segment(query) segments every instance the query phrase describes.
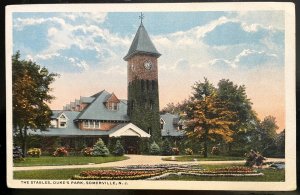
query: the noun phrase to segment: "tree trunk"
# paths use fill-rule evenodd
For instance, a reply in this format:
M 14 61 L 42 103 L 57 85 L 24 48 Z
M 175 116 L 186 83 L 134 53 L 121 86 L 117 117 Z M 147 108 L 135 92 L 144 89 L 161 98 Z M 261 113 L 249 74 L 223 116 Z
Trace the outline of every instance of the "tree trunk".
M 208 131 L 206 128 L 204 136 L 204 158 L 207 158 L 208 156 Z
M 27 151 L 27 128 L 24 128 L 24 132 L 21 139 L 22 141 L 22 149 L 23 157 L 26 157 Z

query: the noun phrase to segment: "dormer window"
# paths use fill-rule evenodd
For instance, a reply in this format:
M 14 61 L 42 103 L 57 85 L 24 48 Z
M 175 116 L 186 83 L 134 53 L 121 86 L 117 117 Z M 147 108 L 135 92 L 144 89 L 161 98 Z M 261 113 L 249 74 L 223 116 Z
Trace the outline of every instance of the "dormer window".
M 162 119 L 160 119 L 160 129 L 162 130 L 164 127 L 165 121 Z
M 112 94 L 106 97 L 106 101 L 105 102 L 106 108 L 110 110 L 115 111 L 119 110 L 119 106 L 120 100 L 116 97 L 114 93 L 112 93 Z
M 62 113 L 58 116 L 57 121 L 57 127 L 60 128 L 66 128 L 67 127 L 67 123 L 68 119 L 66 115 L 63 113 Z

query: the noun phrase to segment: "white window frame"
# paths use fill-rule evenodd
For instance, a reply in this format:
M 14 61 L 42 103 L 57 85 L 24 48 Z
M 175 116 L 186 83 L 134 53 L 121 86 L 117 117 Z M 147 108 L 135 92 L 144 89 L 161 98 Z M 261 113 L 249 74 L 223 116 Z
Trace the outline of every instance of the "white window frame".
M 83 121 L 83 127 L 85 128 L 89 128 L 89 121 Z M 87 126 L 86 124 L 87 122 Z

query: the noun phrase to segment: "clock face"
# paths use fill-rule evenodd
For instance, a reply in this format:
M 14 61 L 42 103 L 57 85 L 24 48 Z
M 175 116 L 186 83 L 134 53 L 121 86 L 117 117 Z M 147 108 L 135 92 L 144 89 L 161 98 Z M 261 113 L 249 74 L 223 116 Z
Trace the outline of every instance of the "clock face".
M 145 69 L 150 70 L 152 68 L 152 64 L 150 60 L 149 62 L 148 60 L 144 62 L 144 65 Z

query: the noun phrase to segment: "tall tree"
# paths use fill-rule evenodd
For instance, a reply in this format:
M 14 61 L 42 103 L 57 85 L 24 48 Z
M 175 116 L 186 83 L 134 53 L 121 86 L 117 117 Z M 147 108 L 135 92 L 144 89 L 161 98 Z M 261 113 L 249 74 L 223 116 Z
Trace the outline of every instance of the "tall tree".
M 255 129 L 258 120 L 256 114 L 252 108 L 252 104 L 246 93 L 246 89 L 244 85 L 240 86 L 236 85 L 231 81 L 227 79 L 221 79 L 218 84 L 217 95 L 220 101 L 227 102 L 226 107 L 228 110 L 236 113 L 233 119 L 236 122 L 229 128 L 233 130 L 233 142 L 229 143 L 228 146 L 229 151 L 231 151 L 233 145 L 239 147 L 242 145 L 244 146 L 248 139 L 247 138 L 251 132 L 250 131 Z
M 28 130 L 39 130 L 44 131 L 50 124 L 50 117 L 52 113 L 48 105 L 54 97 L 49 94 L 51 90 L 50 85 L 54 81 L 57 74 L 53 73 L 49 73 L 45 67 L 41 67 L 32 61 L 20 60 L 20 53 L 18 52 L 12 56 L 12 85 L 13 107 L 13 126 L 14 134 L 20 141 L 22 145 L 23 154 L 26 155 Z
M 233 132 L 229 127 L 234 124 L 233 118 L 235 117 L 235 113 L 227 109 L 228 102 L 224 101 L 220 101 L 217 96 L 217 92 L 215 87 L 205 78 L 204 82 L 196 82 L 193 88 L 194 91 L 186 110 L 187 126 L 188 135 L 192 137 L 196 137 L 203 142 L 204 152 L 204 157 L 207 157 L 208 151 L 208 142 L 216 140 L 224 140 L 225 142 L 229 142 L 233 141 L 232 134 L 233 136 Z
M 276 118 L 272 116 L 267 116 L 261 121 L 259 121 L 255 130 L 256 131 L 251 132 L 251 136 L 250 136 L 252 148 L 257 150 L 265 155 L 272 155 L 274 148 L 276 151 L 276 140 L 278 136 L 279 135 L 275 132 L 277 131 L 278 127 L 276 123 Z

